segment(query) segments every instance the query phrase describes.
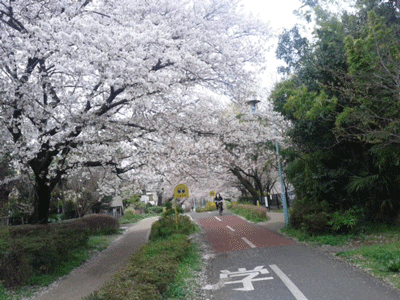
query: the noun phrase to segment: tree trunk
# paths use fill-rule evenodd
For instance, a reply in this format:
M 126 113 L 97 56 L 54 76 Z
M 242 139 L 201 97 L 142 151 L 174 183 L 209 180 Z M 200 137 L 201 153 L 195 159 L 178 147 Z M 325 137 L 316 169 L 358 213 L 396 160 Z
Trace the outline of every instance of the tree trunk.
M 163 191 L 158 191 L 157 194 L 157 206 L 162 206 L 162 201 Z
M 257 197 L 258 195 L 257 190 L 253 187 L 251 183 L 243 177 L 238 168 L 232 168 L 234 169 L 230 169 L 230 170 L 237 178 L 243 186 L 253 197 Z
M 47 224 L 48 222 L 49 211 L 50 203 L 50 195 L 51 191 L 49 186 L 46 183 L 46 179 L 42 179 L 37 175 L 35 175 L 35 184 L 34 189 L 35 193 L 34 212 L 32 218 L 32 223 L 37 224 Z

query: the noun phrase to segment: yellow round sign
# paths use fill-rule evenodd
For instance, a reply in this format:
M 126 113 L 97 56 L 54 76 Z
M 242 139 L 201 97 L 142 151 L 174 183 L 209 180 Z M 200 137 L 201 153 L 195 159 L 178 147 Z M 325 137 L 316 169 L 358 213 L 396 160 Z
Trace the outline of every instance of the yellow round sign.
M 174 197 L 176 198 L 180 198 L 189 197 L 189 191 L 188 187 L 184 184 L 179 184 L 175 187 L 174 192 Z
M 212 197 L 215 197 L 216 194 L 215 191 L 210 191 L 210 194 L 208 194 Z

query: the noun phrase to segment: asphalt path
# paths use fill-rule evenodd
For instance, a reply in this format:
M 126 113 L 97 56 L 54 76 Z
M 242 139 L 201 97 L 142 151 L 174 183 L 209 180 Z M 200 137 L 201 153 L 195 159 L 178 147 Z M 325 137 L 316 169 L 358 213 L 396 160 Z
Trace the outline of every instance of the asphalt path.
M 213 250 L 214 256 L 210 263 L 207 278 L 207 284 L 203 287 L 206 291 L 208 299 L 219 300 L 238 300 L 247 299 L 256 300 L 260 299 L 267 300 L 373 300 L 381 299 L 390 300 L 400 300 L 400 293 L 382 282 L 355 268 L 341 261 L 335 259 L 309 246 L 297 243 L 273 231 L 246 221 L 238 217 L 226 212 L 221 216 L 216 212 L 198 214 L 194 212 L 190 214 L 196 222 L 200 225 L 206 241 L 210 244 Z

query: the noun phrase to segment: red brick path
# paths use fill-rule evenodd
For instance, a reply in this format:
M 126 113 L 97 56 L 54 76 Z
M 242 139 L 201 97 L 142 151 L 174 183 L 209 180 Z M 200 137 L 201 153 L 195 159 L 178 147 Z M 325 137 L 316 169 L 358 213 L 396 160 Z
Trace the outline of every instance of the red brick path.
M 198 222 L 206 232 L 207 235 L 215 252 L 228 252 L 248 249 L 252 246 L 258 248 L 262 248 L 278 246 L 287 246 L 294 245 L 294 242 L 278 234 L 247 222 L 239 217 L 232 215 L 227 216 L 223 216 L 206 218 L 199 219 Z M 243 240 L 243 238 L 250 242 L 250 245 Z

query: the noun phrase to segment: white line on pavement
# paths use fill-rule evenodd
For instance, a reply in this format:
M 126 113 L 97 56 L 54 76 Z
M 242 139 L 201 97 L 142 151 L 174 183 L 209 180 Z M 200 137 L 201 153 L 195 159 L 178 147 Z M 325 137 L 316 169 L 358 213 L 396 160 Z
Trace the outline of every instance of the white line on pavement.
M 242 237 L 242 240 L 252 248 L 256 248 L 256 246 L 247 239 L 248 238 Z
M 282 272 L 278 266 L 274 265 L 269 265 L 269 266 L 276 274 L 282 281 L 290 291 L 296 299 L 297 300 L 308 300 L 304 295 L 297 287 L 287 276 L 286 274 Z
M 231 228 L 233 227 L 227 226 L 226 227 L 232 231 L 235 231 L 235 229 Z
M 222 221 L 220 218 L 216 217 L 215 217 L 218 221 Z

